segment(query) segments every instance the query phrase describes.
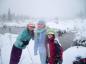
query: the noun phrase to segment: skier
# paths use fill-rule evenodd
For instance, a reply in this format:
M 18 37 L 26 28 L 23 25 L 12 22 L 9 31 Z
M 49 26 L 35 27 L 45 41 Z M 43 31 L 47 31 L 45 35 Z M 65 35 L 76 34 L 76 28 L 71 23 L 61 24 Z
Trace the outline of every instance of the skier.
M 34 54 L 37 55 L 37 51 L 39 51 L 40 58 L 41 64 L 46 64 L 46 50 L 45 46 L 46 34 L 46 25 L 44 21 L 43 20 L 39 20 L 37 24 L 37 29 L 35 31 L 35 37 L 34 38 L 35 42 L 34 47 Z
M 27 46 L 31 38 L 34 38 L 34 32 L 35 24 L 33 22 L 29 22 L 31 23 L 27 24 L 27 26 L 23 31 L 23 33 L 22 31 L 20 35 L 19 33 L 19 35 L 16 40 L 16 41 L 13 45 L 11 53 L 10 62 L 9 64 L 18 64 L 20 60 L 22 52 L 22 48 L 23 50 L 26 46 L 26 44 Z
M 47 33 L 47 38 L 46 42 L 47 44 L 46 48 L 47 52 L 47 60 L 49 64 L 58 64 L 56 63 L 62 64 L 62 52 L 63 54 L 62 48 L 60 44 L 56 39 L 55 41 L 55 34 L 54 30 L 50 29 L 49 29 Z

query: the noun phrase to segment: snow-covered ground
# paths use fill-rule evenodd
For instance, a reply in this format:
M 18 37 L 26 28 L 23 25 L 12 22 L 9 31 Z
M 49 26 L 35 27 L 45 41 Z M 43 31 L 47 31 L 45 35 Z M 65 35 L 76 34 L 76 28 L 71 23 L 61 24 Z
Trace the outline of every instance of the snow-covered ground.
M 77 46 L 74 46 L 69 48 L 65 51 L 64 50 L 63 57 L 63 64 L 73 64 L 73 61 L 76 60 L 76 57 L 82 56 L 80 57 L 85 58 L 86 58 L 86 47 L 79 46 L 77 49 Z
M 16 39 L 17 35 L 15 34 L 11 34 L 7 33 L 3 35 L 0 35 L 0 41 L 1 41 L 0 45 L 1 53 L 0 60 L 0 64 L 9 64 L 10 54 L 12 46 Z M 79 46 L 78 49 L 75 45 L 74 47 L 71 47 L 66 50 L 65 52 L 64 50 L 63 57 L 63 64 L 72 64 L 72 63 L 75 59 L 77 56 L 82 56 L 83 58 L 86 57 L 86 47 Z M 29 44 L 23 51 L 21 59 L 19 64 L 40 64 L 40 61 L 39 54 L 36 56 L 34 56 L 33 50 L 34 42 L 32 39 Z
M 70 20 L 62 21 L 58 23 L 52 22 L 46 22 L 47 26 L 52 27 L 50 28 L 54 28 L 58 30 L 59 28 L 60 30 L 73 31 L 74 30 L 76 34 L 76 37 L 74 38 L 75 40 L 78 36 L 78 38 L 86 37 L 86 35 L 83 34 L 86 34 L 86 29 L 85 24 L 86 26 L 86 20 L 76 19 L 73 20 Z M 8 33 L 4 34 L 0 34 L 0 64 L 9 64 L 10 54 L 12 46 L 16 39 L 17 35 L 18 34 L 13 34 Z M 40 64 L 40 61 L 39 54 L 36 56 L 34 56 L 33 51 L 34 42 L 32 39 L 29 44 L 23 51 L 21 59 L 19 64 Z M 75 60 L 75 56 L 76 57 L 80 55 L 83 57 L 86 57 L 86 56 L 83 55 L 86 55 L 86 50 L 85 52 L 86 48 L 84 47 L 75 48 L 77 47 L 72 47 L 68 49 L 65 51 L 64 50 L 63 59 L 63 64 L 72 64 L 73 60 Z M 22 23 L 24 22 L 18 22 L 20 23 L 14 22 L 10 23 L 4 23 L 5 25 L 10 26 L 16 26 L 20 27 L 27 26 L 25 25 L 29 22 Z M 2 25 L 1 23 L 0 25 Z

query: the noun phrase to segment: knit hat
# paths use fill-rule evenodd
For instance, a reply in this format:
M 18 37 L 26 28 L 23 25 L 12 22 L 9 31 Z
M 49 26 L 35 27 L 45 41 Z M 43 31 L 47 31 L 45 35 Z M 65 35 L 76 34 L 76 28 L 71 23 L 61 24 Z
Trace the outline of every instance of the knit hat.
M 45 21 L 43 20 L 39 20 L 37 23 L 37 30 L 36 31 L 40 33 L 41 32 L 45 31 L 46 29 Z M 41 25 L 45 25 L 41 28 L 40 27 Z M 40 26 L 39 25 L 40 23 Z
M 45 26 L 45 21 L 44 20 L 40 20 L 39 19 L 38 24 L 44 24 Z
M 50 27 L 47 31 L 47 34 L 54 34 L 55 36 L 55 30 L 54 29 L 50 29 Z

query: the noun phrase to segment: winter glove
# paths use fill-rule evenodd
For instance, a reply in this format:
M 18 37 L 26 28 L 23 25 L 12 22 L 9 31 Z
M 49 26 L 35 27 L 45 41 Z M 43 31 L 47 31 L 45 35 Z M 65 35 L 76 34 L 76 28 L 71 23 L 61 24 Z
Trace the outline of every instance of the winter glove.
M 29 41 L 27 40 L 23 41 L 21 42 L 23 42 L 22 47 L 28 45 Z

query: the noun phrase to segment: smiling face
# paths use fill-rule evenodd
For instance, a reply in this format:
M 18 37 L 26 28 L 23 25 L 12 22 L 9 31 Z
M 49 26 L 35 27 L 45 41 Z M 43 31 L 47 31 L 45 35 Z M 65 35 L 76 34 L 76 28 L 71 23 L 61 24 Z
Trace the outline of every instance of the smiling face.
M 30 31 L 33 31 L 35 27 L 35 25 L 33 24 L 28 24 L 27 27 Z

